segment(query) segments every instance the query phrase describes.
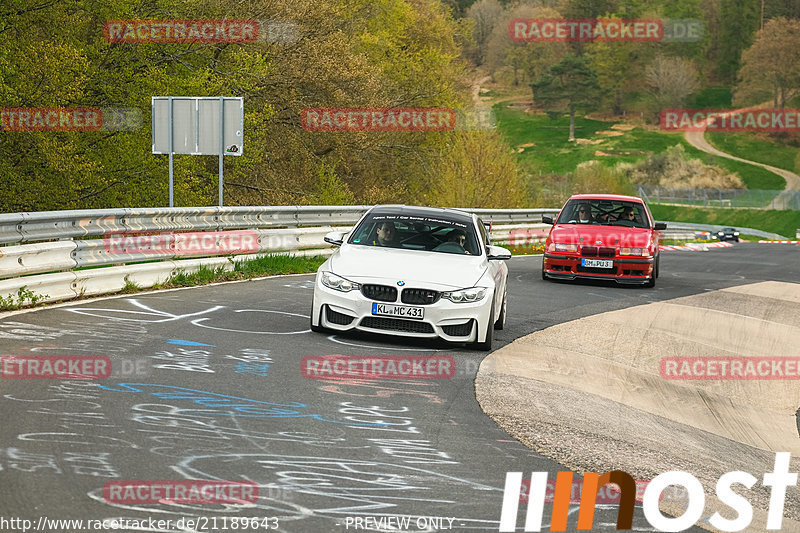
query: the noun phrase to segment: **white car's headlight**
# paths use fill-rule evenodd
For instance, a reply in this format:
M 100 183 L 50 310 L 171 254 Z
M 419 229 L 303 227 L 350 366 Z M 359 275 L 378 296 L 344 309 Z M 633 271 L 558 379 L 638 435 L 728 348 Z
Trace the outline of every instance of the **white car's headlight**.
M 442 297 L 450 300 L 455 303 L 466 303 L 478 301 L 484 298 L 488 288 L 480 287 L 473 287 L 470 288 L 447 292 L 442 293 Z
M 360 284 L 348 280 L 330 272 L 322 272 L 321 280 L 323 285 L 332 289 L 344 292 L 348 292 L 352 290 L 356 290 L 360 289 Z

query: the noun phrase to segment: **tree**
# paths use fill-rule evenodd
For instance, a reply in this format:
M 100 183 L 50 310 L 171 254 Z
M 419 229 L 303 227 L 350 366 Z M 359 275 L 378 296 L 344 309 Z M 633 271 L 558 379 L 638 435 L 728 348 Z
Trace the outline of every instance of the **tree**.
M 709 22 L 705 20 L 700 0 L 664 0 L 658 4 L 659 16 L 668 19 L 695 19 L 703 22 L 704 29 L 702 37 L 697 41 L 685 42 L 679 39 L 675 42 L 662 43 L 660 50 L 664 55 L 686 57 L 698 62 L 707 60 L 707 49 L 711 40 L 709 34 Z
M 761 3 L 764 7 L 764 15 L 765 19 L 769 19 L 781 17 L 790 18 L 800 18 L 800 4 L 795 0 L 761 0 Z
M 774 107 L 783 108 L 788 100 L 800 93 L 800 29 L 800 20 L 794 19 L 776 18 L 766 22 L 764 28 L 757 33 L 754 44 L 742 53 L 742 68 L 739 73 L 739 82 L 735 89 L 736 103 L 757 103 L 767 97 L 772 97 Z
M 0 100 L 4 107 L 120 107 L 140 110 L 143 123 L 134 131 L 63 132 L 0 132 L 0 211 L 31 211 L 49 209 L 162 206 L 167 202 L 167 157 L 150 154 L 150 100 L 153 95 L 244 96 L 245 143 L 242 157 L 225 157 L 225 205 L 274 205 L 323 201 L 333 191 L 351 191 L 357 201 L 408 201 L 412 182 L 427 169 L 450 137 L 440 132 L 312 132 L 300 127 L 300 112 L 306 107 L 462 107 L 469 100 L 458 41 L 462 27 L 439 0 L 253 0 L 236 4 L 220 0 L 149 0 L 142 2 L 79 0 L 3 0 L 0 4 Z M 292 42 L 214 43 L 108 43 L 103 37 L 103 22 L 115 19 L 177 19 L 282 20 L 296 23 L 300 38 Z M 175 205 L 206 205 L 216 203 L 217 158 L 185 155 L 175 157 Z
M 439 151 L 426 175 L 429 184 L 427 193 L 423 196 L 428 203 L 464 208 L 518 207 L 522 205 L 525 194 L 524 188 L 520 180 L 514 154 L 495 131 L 457 131 L 448 135 L 449 143 Z
M 570 18 L 597 18 L 617 10 L 617 0 L 566 0 L 562 8 L 565 17 Z
M 717 73 L 721 80 L 727 82 L 733 82 L 740 67 L 741 53 L 752 44 L 754 35 L 759 26 L 759 10 L 758 3 L 751 0 L 720 0 L 720 20 L 719 53 Z
M 497 0 L 480 0 L 467 9 L 466 17 L 474 21 L 473 34 L 475 44 L 475 48 L 472 54 L 473 59 L 477 65 L 483 64 L 485 60 L 487 42 L 495 26 L 500 19 L 503 13 L 503 8 Z
M 657 113 L 666 108 L 672 108 L 681 106 L 687 97 L 699 89 L 698 73 L 692 61 L 682 57 L 667 57 L 659 55 L 646 67 L 646 81 L 649 87 L 649 93 L 653 101 Z
M 519 43 L 506 49 L 506 56 L 505 63 L 514 69 L 514 77 L 516 82 L 518 69 L 522 74 L 523 81 L 537 80 L 569 53 L 569 44 L 564 42 L 528 42 L 526 43 Z M 535 8 L 529 17 L 541 19 L 561 17 L 558 11 L 546 8 Z
M 517 85 L 537 79 L 551 67 L 563 58 L 569 51 L 568 44 L 563 42 L 514 42 L 509 38 L 508 27 L 510 21 L 515 19 L 538 18 L 561 18 L 560 13 L 554 9 L 522 5 L 506 11 L 496 24 L 487 44 L 486 57 L 486 65 L 489 71 L 497 78 L 500 71 L 511 71 L 510 79 L 503 81 Z
M 601 95 L 601 91 L 596 74 L 588 65 L 585 58 L 578 56 L 568 55 L 537 81 L 531 84 L 534 100 L 539 105 L 551 109 L 565 109 L 569 112 L 570 122 L 569 141 L 574 141 L 575 111 L 580 110 L 588 111 L 595 108 Z
M 604 96 L 604 101 L 610 101 L 611 110 L 616 114 L 622 114 L 624 110 L 623 103 L 627 95 L 641 89 L 641 83 L 644 67 L 651 56 L 650 43 L 628 42 L 593 42 L 587 43 L 586 54 L 592 68 L 597 74 L 600 85 L 605 89 Z
M 442 3 L 447 6 L 451 9 L 455 17 L 463 17 L 467 9 L 472 5 L 475 0 L 442 0 Z

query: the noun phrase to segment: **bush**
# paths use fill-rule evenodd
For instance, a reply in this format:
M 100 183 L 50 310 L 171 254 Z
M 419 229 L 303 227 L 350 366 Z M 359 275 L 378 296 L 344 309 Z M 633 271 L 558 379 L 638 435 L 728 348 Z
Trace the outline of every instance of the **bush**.
M 427 189 L 423 195 L 424 201 L 431 205 L 471 208 L 490 208 L 519 207 L 524 203 L 525 193 L 514 155 L 510 151 L 507 144 L 495 131 L 456 131 L 451 134 L 449 145 L 442 148 L 428 170 L 425 180 Z
M 626 175 L 617 168 L 608 167 L 596 160 L 591 160 L 579 164 L 571 177 L 572 186 L 574 194 L 589 193 L 633 194 L 634 190 Z
M 697 159 L 692 159 L 687 156 L 682 145 L 676 145 L 659 154 L 652 155 L 644 160 L 631 164 L 620 164 L 617 168 L 626 175 L 630 183 L 649 185 L 657 185 L 674 188 L 706 189 L 710 188 L 731 189 L 742 189 L 746 187 L 737 173 L 730 172 L 718 166 L 706 164 Z

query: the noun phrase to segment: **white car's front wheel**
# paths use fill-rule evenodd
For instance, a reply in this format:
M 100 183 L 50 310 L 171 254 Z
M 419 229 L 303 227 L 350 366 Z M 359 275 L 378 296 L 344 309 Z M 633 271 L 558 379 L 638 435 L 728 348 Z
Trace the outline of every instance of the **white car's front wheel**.
M 328 330 L 320 325 L 316 325 L 313 323 L 314 309 L 315 311 L 313 296 L 312 298 L 311 310 L 310 323 L 310 328 L 312 332 L 324 333 Z M 322 318 L 322 313 L 324 309 L 320 308 L 319 313 L 319 321 L 321 324 Z
M 484 341 L 479 341 L 474 343 L 474 346 L 479 350 L 484 351 L 488 351 L 492 348 L 494 325 L 494 304 L 492 306 L 486 327 L 486 337 Z
M 507 289 L 506 289 L 503 296 L 500 313 L 497 319 L 494 324 L 494 329 L 499 330 L 503 330 L 505 325 L 507 312 Z

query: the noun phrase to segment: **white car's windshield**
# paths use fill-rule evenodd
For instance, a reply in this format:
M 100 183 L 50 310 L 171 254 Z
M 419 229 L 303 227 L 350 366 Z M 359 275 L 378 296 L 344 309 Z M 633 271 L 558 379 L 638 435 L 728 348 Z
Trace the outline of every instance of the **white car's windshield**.
M 642 204 L 637 202 L 601 199 L 573 199 L 566 204 L 557 221 L 558 224 L 593 224 L 622 226 L 644 228 L 649 228 L 649 220 Z
M 469 220 L 458 220 L 444 216 L 413 215 L 396 213 L 375 213 L 365 218 L 353 233 L 349 241 L 350 244 L 370 246 L 386 247 L 466 255 L 480 255 L 480 249 L 473 225 Z

